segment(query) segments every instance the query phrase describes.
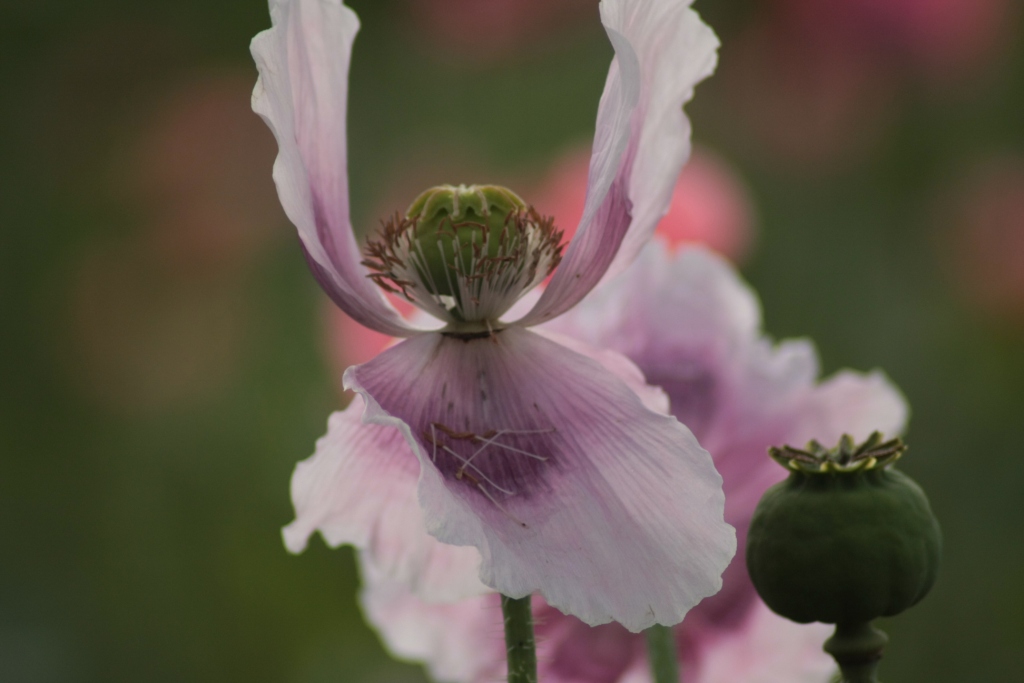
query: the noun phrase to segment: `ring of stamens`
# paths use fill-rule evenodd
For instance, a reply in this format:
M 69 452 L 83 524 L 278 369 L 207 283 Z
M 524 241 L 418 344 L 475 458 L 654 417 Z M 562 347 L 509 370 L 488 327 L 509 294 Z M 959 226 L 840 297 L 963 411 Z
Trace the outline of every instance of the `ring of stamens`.
M 383 221 L 376 237 L 366 244 L 363 264 L 371 271 L 368 276 L 384 290 L 402 297 L 461 331 L 491 330 L 498 319 L 524 294 L 549 276 L 561 261 L 563 232 L 556 229 L 552 218 L 542 216 L 532 207 L 513 208 L 502 218 L 485 211 L 481 216 L 464 207 L 461 214 L 457 205 L 454 212 L 439 211 L 427 221 L 419 216 L 402 216 L 397 213 Z M 459 187 L 459 191 L 468 192 L 475 188 Z

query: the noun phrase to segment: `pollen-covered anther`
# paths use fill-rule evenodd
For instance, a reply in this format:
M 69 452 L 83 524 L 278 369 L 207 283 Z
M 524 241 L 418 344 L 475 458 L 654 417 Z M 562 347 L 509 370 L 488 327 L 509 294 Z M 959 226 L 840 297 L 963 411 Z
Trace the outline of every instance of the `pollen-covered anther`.
M 552 219 L 544 217 L 508 189 L 497 186 L 461 186 L 438 186 L 419 195 L 404 216 L 396 214 L 384 221 L 376 237 L 366 245 L 364 263 L 371 271 L 369 277 L 385 290 L 401 296 L 458 329 L 466 323 L 488 329 L 525 293 L 544 280 L 560 263 L 562 232 L 556 229 Z

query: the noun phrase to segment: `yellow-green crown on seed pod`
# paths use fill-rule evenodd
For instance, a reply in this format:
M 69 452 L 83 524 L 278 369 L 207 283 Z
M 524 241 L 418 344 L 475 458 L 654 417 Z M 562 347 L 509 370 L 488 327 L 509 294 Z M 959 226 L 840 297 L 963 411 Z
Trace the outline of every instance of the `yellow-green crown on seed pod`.
M 924 493 L 914 481 L 891 465 L 907 450 L 901 439 L 886 441 L 877 433 L 858 446 L 846 435 L 834 449 L 826 449 L 814 441 L 805 450 L 791 447 L 773 448 L 769 454 L 789 470 L 791 476 L 766 491 L 753 515 L 747 539 L 747 567 L 753 584 L 766 604 L 780 615 L 801 623 L 816 621 L 846 625 L 867 622 L 881 616 L 893 616 L 915 604 L 927 594 L 937 578 L 942 541 L 941 532 Z
M 858 446 L 850 435 L 843 435 L 835 448 L 827 449 L 814 439 L 803 449 L 798 449 L 791 446 L 773 447 L 769 448 L 769 455 L 780 464 L 789 469 L 810 473 L 847 472 L 889 467 L 903 455 L 907 448 L 899 437 L 885 442 L 881 433 L 876 431 L 864 442 Z
M 458 296 L 456 273 L 472 273 L 474 262 L 484 258 L 496 259 L 516 251 L 523 237 L 521 231 L 516 230 L 515 221 L 529 209 L 526 203 L 510 189 L 496 185 L 441 185 L 426 190 L 413 201 L 406 213 L 406 217 L 415 223 L 414 234 L 415 248 L 420 254 L 420 262 L 425 268 L 424 279 L 432 294 L 444 296 Z

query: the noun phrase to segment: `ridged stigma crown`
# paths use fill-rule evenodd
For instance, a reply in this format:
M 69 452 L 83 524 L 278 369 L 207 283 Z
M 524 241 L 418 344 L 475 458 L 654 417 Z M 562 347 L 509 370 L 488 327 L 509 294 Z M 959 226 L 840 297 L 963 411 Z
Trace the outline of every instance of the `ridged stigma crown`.
M 457 326 L 461 323 L 493 323 L 527 291 L 541 282 L 557 265 L 561 257 L 561 232 L 556 230 L 551 219 L 542 217 L 510 189 L 496 185 L 443 185 L 426 190 L 415 199 L 403 217 L 396 214 L 385 222 L 377 238 L 367 244 L 365 265 L 371 269 L 370 277 L 387 290 L 400 295 L 432 314 Z
M 850 435 L 843 435 L 838 445 L 829 449 L 813 439 L 804 449 L 798 449 L 791 446 L 771 447 L 768 452 L 772 458 L 788 469 L 814 474 L 854 472 L 888 467 L 897 461 L 908 448 L 899 437 L 883 442 L 882 433 L 875 431 L 863 444 L 857 445 Z

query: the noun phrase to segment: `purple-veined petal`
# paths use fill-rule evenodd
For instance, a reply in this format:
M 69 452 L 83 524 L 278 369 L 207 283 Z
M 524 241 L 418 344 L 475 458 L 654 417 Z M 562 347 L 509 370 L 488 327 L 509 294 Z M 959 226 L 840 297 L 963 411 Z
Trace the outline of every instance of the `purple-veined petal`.
M 694 431 L 703 446 L 711 452 L 726 483 L 727 505 L 761 469 L 776 475 L 777 466 L 766 456 L 767 447 L 789 437 L 803 413 L 819 372 L 813 345 L 796 339 L 775 344 L 762 335 L 760 306 L 756 296 L 723 258 L 701 247 L 686 248 L 674 255 L 656 239 L 624 275 L 598 288 L 575 309 L 539 329 L 551 330 L 620 352 L 634 361 L 650 383 L 663 387 L 670 398 L 671 412 Z M 755 502 L 763 489 L 757 480 Z
M 321 286 L 340 308 L 364 326 L 395 336 L 406 336 L 413 331 L 387 302 L 378 287 L 367 278 L 351 226 L 348 187 L 346 125 L 349 68 L 352 45 L 360 24 L 355 14 L 339 0 L 270 0 L 272 27 L 256 35 L 250 48 L 260 74 L 252 96 L 252 109 L 265 120 L 278 142 L 279 152 L 272 172 L 283 208 L 296 227 L 310 267 Z
M 727 625 L 742 617 L 755 599 L 755 591 L 747 576 L 742 554 L 749 521 L 764 490 L 787 476 L 785 471 L 767 456 L 767 447 L 787 443 L 802 445 L 812 438 L 833 444 L 844 431 L 863 439 L 875 428 L 893 436 L 902 431 L 907 407 L 899 392 L 879 373 L 864 375 L 846 370 L 819 385 L 819 367 L 815 349 L 808 340 L 788 340 L 774 344 L 761 330 L 761 312 L 757 296 L 725 259 L 701 247 L 687 247 L 675 254 L 656 238 L 624 274 L 599 286 L 577 307 L 537 330 L 553 330 L 626 355 L 638 365 L 649 383 L 661 386 L 669 396 L 672 414 L 689 426 L 712 455 L 724 482 L 726 520 L 738 530 L 739 552 L 723 577 L 723 590 L 700 604 L 687 619 Z
M 907 412 L 899 392 L 877 373 L 865 375 L 845 371 L 818 385 L 818 364 L 812 344 L 801 340 L 773 344 L 762 334 L 760 308 L 755 295 L 724 260 L 699 248 L 687 249 L 674 256 L 655 242 L 625 275 L 595 290 L 580 306 L 538 331 L 553 330 L 627 353 L 652 380 L 658 373 L 674 403 L 674 411 L 700 425 L 702 442 L 711 443 L 725 480 L 726 518 L 745 535 L 751 510 L 767 487 L 785 476 L 785 471 L 766 456 L 767 446 L 803 438 L 829 439 L 832 432 L 880 429 L 893 434 L 901 428 Z M 772 683 L 779 680 L 825 683 L 835 667 L 820 649 L 828 627 L 794 625 L 771 614 L 756 597 L 741 562 L 734 562 L 724 576 L 725 589 L 699 605 L 676 630 L 682 646 L 687 682 Z M 473 647 L 473 666 L 443 680 L 479 683 L 500 678 L 503 655 L 496 597 L 480 596 L 454 606 L 429 604 L 392 588 L 380 599 L 375 583 L 368 580 L 363 598 L 369 616 L 391 648 L 396 646 L 393 616 L 370 606 L 390 602 L 391 614 L 402 614 L 402 634 L 418 643 L 418 652 L 397 650 L 427 663 L 436 676 L 440 661 L 468 642 Z M 546 612 L 535 597 L 535 608 L 544 623 L 538 630 L 543 680 L 562 681 L 599 680 L 620 683 L 650 683 L 650 674 L 642 654 L 642 638 L 634 641 L 639 653 L 633 666 L 621 674 L 621 661 L 605 662 L 601 674 L 571 664 L 573 653 L 592 651 L 591 642 L 572 629 L 576 620 Z M 441 623 L 428 616 L 436 610 L 446 610 L 444 633 L 417 634 L 414 624 Z M 631 636 L 623 631 L 616 644 L 601 644 L 601 653 L 628 651 Z M 702 402 L 710 403 L 709 415 L 696 407 Z M 480 653 L 494 653 L 492 662 Z
M 420 465 L 398 429 L 362 423 L 363 401 L 358 395 L 346 410 L 331 415 L 327 434 L 318 441 L 315 454 L 297 465 L 292 480 L 292 497 L 297 519 L 283 530 L 286 545 L 293 553 L 303 552 L 311 534 L 318 530 L 329 545 L 353 544 L 363 551 L 361 557 L 379 575 L 402 584 L 427 601 L 445 601 L 489 591 L 479 582 L 479 553 L 473 548 L 444 544 L 427 534 L 416 493 Z M 603 366 L 625 382 L 651 410 L 666 414 L 669 402 L 661 389 L 646 384 L 640 370 L 621 354 L 589 347 L 584 343 L 547 331 L 545 335 L 601 362 Z M 421 310 L 412 321 L 427 316 Z
M 346 410 L 334 413 L 329 419 L 327 434 L 317 442 L 315 455 L 297 465 L 292 478 L 291 492 L 297 518 L 282 531 L 286 545 L 291 552 L 303 552 L 311 534 L 318 530 L 329 545 L 351 544 L 362 550 L 364 559 L 372 564 L 381 575 L 401 583 L 417 594 L 435 600 L 452 600 L 485 592 L 477 577 L 480 559 L 476 549 L 442 544 L 428 534 L 416 496 L 419 464 L 397 428 L 362 423 L 363 401 L 357 396 Z
M 597 348 L 577 338 L 561 334 L 553 330 L 537 329 L 533 332 L 577 353 L 595 360 L 629 387 L 647 409 L 665 415 L 669 414 L 669 397 L 661 387 L 648 384 L 641 369 L 628 358 L 620 353 L 609 349 Z
M 812 345 L 804 341 L 788 341 L 776 346 L 762 336 L 760 307 L 756 296 L 723 258 L 702 247 L 688 247 L 674 254 L 657 238 L 643 250 L 640 257 L 624 274 L 598 287 L 576 308 L 538 329 L 555 330 L 622 353 L 636 362 L 650 383 L 660 385 L 669 395 L 672 414 L 690 427 L 701 443 L 711 453 L 724 481 L 726 520 L 737 529 L 739 553 L 723 576 L 723 590 L 698 605 L 686 623 L 698 618 L 713 624 L 733 623 L 741 618 L 756 597 L 742 559 L 746 530 L 755 505 L 768 487 L 785 477 L 785 471 L 767 456 L 768 447 L 786 439 L 802 412 L 819 368 Z
M 539 591 L 549 604 L 592 625 L 617 621 L 635 632 L 656 623 L 676 624 L 697 602 L 720 589 L 720 574 L 735 552 L 735 533 L 722 519 L 721 481 L 707 454 L 678 420 L 649 411 L 627 385 L 595 361 L 525 329 L 512 327 L 485 338 L 463 339 L 432 333 L 410 338 L 345 373 L 346 386 L 362 394 L 366 402 L 365 422 L 399 427 L 422 465 L 419 494 L 429 532 L 445 543 L 476 546 L 482 555 L 481 582 L 513 598 Z
M 581 300 L 604 276 L 611 277 L 629 265 L 653 233 L 659 220 L 668 209 L 674 185 L 690 151 L 690 123 L 681 108 L 692 96 L 695 85 L 714 71 L 718 39 L 684 0 L 602 0 L 600 7 L 602 20 L 615 52 L 598 109 L 584 212 L 580 224 L 562 262 L 534 310 L 519 322 L 527 326 L 555 318 Z

